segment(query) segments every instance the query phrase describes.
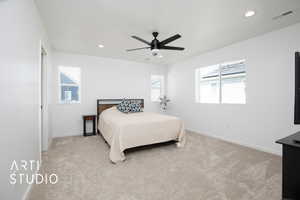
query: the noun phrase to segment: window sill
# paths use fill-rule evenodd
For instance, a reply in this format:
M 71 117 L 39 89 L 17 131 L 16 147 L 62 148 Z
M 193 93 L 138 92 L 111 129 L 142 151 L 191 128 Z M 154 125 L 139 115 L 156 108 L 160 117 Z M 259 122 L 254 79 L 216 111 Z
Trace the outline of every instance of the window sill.
M 62 105 L 70 105 L 75 104 L 79 104 L 82 102 L 60 102 L 57 104 Z
M 198 104 L 202 104 L 217 105 L 246 105 L 246 103 L 208 103 L 198 102 L 194 102 Z

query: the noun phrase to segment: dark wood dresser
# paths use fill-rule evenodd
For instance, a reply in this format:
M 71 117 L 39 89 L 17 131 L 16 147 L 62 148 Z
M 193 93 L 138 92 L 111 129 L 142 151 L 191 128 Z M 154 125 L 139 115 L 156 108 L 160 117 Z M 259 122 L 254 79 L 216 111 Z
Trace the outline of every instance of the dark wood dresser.
M 297 133 L 282 139 L 281 139 L 275 142 L 283 145 L 282 157 L 282 191 L 282 196 L 283 200 L 300 200 L 300 143 L 294 141 L 296 140 L 300 141 L 300 132 L 297 132 Z

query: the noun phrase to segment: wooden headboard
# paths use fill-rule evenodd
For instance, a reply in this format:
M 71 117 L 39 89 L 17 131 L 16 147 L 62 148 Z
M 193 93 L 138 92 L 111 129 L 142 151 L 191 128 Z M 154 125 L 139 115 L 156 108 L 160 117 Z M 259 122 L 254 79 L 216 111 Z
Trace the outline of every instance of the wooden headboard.
M 98 99 L 97 102 L 97 122 L 98 120 L 98 119 L 101 113 L 105 110 L 114 106 L 118 105 L 123 99 Z M 141 104 L 142 108 L 144 108 L 144 99 L 125 99 L 128 100 L 132 100 L 139 101 Z

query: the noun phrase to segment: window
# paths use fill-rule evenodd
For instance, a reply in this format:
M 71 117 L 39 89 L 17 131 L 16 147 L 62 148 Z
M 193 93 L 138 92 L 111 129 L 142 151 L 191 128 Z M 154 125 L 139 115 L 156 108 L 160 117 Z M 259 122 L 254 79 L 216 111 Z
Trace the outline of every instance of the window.
M 160 100 L 158 99 L 164 95 L 164 76 L 160 75 L 152 75 L 151 78 L 151 101 L 158 101 Z
M 80 103 L 80 76 L 81 72 L 79 67 L 68 67 L 60 66 L 58 72 L 59 70 L 59 99 L 60 103 Z
M 244 61 L 234 63 L 221 65 L 221 88 L 222 88 L 221 92 L 222 96 L 221 101 L 222 103 L 241 104 L 245 104 L 246 102 L 245 82 L 246 76 L 245 64 Z
M 246 103 L 245 82 L 246 77 L 245 60 L 229 63 L 225 63 L 196 69 L 196 102 L 205 103 L 244 104 Z

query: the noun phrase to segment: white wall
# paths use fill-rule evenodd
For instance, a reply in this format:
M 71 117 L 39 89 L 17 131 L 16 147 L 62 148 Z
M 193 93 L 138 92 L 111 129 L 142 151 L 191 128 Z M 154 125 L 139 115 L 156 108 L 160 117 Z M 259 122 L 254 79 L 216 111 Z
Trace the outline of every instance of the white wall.
M 184 119 L 187 129 L 244 145 L 279 154 L 281 153 L 281 149 L 280 145 L 273 143 L 278 139 L 293 133 L 300 129 L 300 127 L 293 125 L 294 81 L 294 54 L 296 50 L 300 50 L 300 24 L 273 32 L 217 50 L 206 53 L 169 67 L 168 80 L 168 89 L 170 98 L 172 102 L 170 106 L 170 113 L 178 115 Z M 195 77 L 194 73 L 196 68 L 217 64 L 229 61 L 241 60 L 246 59 L 247 76 L 246 85 L 246 89 L 247 101 L 246 105 L 229 105 L 203 104 L 195 103 Z
M 56 52 L 53 56 L 54 63 L 53 74 L 53 95 L 52 124 L 53 137 L 58 137 L 74 135 L 82 135 L 82 115 L 91 114 L 96 114 L 96 100 L 103 98 L 145 98 L 145 110 L 154 111 L 159 111 L 159 104 L 150 102 L 150 74 L 161 74 L 165 75 L 167 68 L 163 66 L 159 66 L 114 59 L 105 58 L 81 55 L 77 54 L 69 54 L 60 52 Z M 58 66 L 72 66 L 81 68 L 81 104 L 59 104 L 58 70 Z
M 9 184 L 10 167 L 14 159 L 18 163 L 22 160 L 40 160 L 40 154 L 39 117 L 39 96 L 40 54 L 40 41 L 42 40 L 46 49 L 49 49 L 45 33 L 33 0 L 5 0 L 0 2 L 0 22 L 1 26 L 0 37 L 0 89 L 1 93 L 0 108 L 0 150 L 1 154 L 0 169 L 0 199 L 18 200 L 22 199 L 28 190 L 28 186 L 26 183 L 13 185 Z M 48 52 L 50 57 L 50 49 Z M 50 68 L 50 61 L 48 65 Z

